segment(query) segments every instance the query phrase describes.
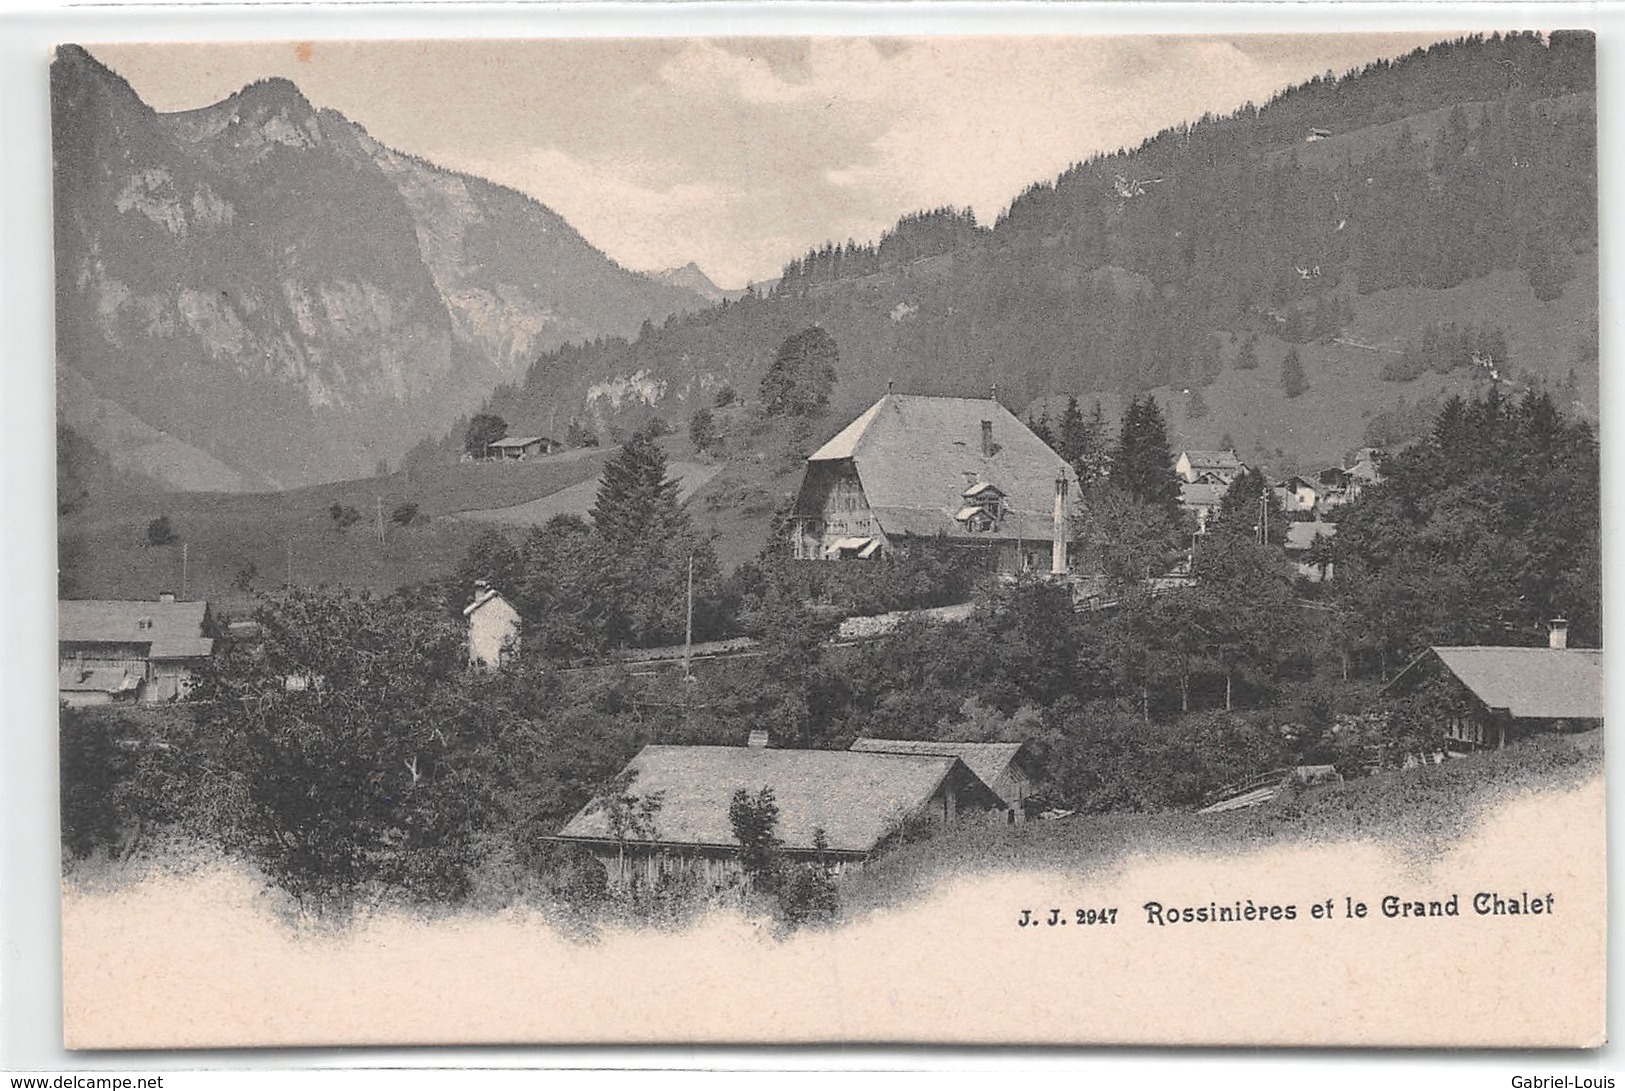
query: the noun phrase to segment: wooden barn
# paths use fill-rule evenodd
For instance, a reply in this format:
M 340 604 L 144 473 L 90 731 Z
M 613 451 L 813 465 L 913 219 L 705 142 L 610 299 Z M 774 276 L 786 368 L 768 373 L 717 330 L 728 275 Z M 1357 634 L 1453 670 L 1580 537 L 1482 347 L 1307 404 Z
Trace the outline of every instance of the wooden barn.
M 1458 752 L 1500 748 L 1515 740 L 1537 733 L 1579 731 L 1599 727 L 1604 713 L 1603 655 L 1600 649 L 1569 649 L 1566 644 L 1566 622 L 1554 622 L 1548 647 L 1434 646 L 1411 662 L 1382 690 L 1385 696 L 1405 696 L 1428 686 L 1443 689 L 1440 698 L 1448 749 Z
M 189 693 L 196 670 L 213 654 L 212 621 L 207 601 L 179 601 L 167 591 L 157 601 L 91 600 L 60 600 L 58 606 L 59 662 L 59 700 L 75 707 L 129 701 L 159 702 L 183 699 Z
M 1038 772 L 1031 761 L 1025 744 L 1018 742 L 972 742 L 929 740 L 898 740 L 862 737 L 854 741 L 850 751 L 866 753 L 920 754 L 957 757 L 1001 799 L 1007 823 L 1020 823 L 1030 817 L 1029 812 L 1038 802 L 1034 787 Z
M 834 873 L 860 867 L 910 822 L 951 823 L 968 814 L 1000 810 L 1003 802 L 957 756 L 766 748 L 759 736 L 751 747 L 647 745 L 621 773 L 622 793 L 587 804 L 553 839 L 586 848 L 604 864 L 612 885 L 658 881 L 665 876 L 680 873 L 716 890 L 734 884 L 740 876 L 739 847 L 728 813 L 736 789 L 755 794 L 770 788 L 780 815 L 774 831 L 783 857 L 808 861 L 818 855 L 816 841 L 820 830 L 825 840 L 824 860 Z
M 1067 499 L 1078 495 L 1075 471 L 1034 433 L 995 400 L 887 394 L 809 457 L 790 523 L 792 554 L 798 559 L 819 560 L 868 559 L 906 548 L 911 540 L 941 539 L 963 547 L 994 550 L 997 570 L 1067 572 L 1072 538 Z
M 558 449 L 559 444 L 547 437 L 533 437 L 506 437 L 488 444 L 485 449 L 487 459 L 516 461 L 549 454 Z

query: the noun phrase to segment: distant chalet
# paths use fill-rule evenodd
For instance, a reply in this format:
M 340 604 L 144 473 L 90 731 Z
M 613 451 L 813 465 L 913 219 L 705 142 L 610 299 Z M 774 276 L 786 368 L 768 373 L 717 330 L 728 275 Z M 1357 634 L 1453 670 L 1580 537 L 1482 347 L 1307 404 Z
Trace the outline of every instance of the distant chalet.
M 177 601 L 173 594 L 163 593 L 157 601 L 61 600 L 58 604 L 59 661 L 59 701 L 75 707 L 137 701 L 150 702 L 179 700 L 189 692 L 195 672 L 213 653 L 209 605 L 206 601 Z
M 867 559 L 905 548 L 911 540 L 945 539 L 956 545 L 994 550 L 999 571 L 1066 571 L 1071 533 L 1066 497 L 1078 495 L 1074 469 L 996 400 L 887 394 L 810 456 L 791 520 L 792 553 L 799 560 Z
M 960 758 L 950 755 L 877 753 L 747 747 L 649 745 L 622 772 L 629 780 L 622 817 L 613 813 L 613 801 L 595 800 L 573 817 L 553 839 L 589 849 L 606 867 L 612 885 L 683 872 L 720 888 L 740 875 L 739 845 L 728 814 L 735 791 L 743 789 L 754 797 L 764 788 L 771 789 L 779 814 L 775 832 L 782 856 L 804 860 L 815 858 L 817 833 L 823 832 L 825 861 L 835 873 L 860 865 L 910 822 L 951 823 L 964 814 L 1002 811 L 1002 801 Z
M 1583 731 L 1600 726 L 1604 713 L 1603 655 L 1600 649 L 1568 649 L 1566 623 L 1560 619 L 1552 623 L 1548 647 L 1464 646 L 1434 646 L 1411 662 L 1383 689 L 1383 695 L 1404 696 L 1442 680 L 1445 692 L 1453 696 L 1457 714 L 1450 716 L 1445 735 L 1449 749 L 1460 751 L 1501 748 L 1512 741 L 1538 733 Z
M 563 446 L 549 437 L 533 437 L 508 437 L 488 443 L 485 448 L 485 456 L 486 460 L 507 461 L 519 461 L 527 458 L 544 456 L 553 453 Z

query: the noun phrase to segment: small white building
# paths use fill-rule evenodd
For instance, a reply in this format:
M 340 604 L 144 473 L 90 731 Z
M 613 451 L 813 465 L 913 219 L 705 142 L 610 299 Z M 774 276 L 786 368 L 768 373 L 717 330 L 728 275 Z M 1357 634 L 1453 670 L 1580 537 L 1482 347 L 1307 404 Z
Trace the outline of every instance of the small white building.
M 482 582 L 477 584 L 475 598 L 463 611 L 468 623 L 469 665 L 478 669 L 495 670 L 519 654 L 521 636 L 520 632 L 521 618 L 516 609 L 498 592 Z

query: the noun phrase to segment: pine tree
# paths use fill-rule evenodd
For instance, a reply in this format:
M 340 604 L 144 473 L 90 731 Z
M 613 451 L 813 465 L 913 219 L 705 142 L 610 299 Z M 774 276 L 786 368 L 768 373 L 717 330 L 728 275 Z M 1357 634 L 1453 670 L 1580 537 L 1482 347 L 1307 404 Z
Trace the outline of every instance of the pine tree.
M 467 453 L 477 458 L 483 457 L 488 445 L 505 437 L 508 431 L 508 424 L 500 417 L 492 414 L 480 413 L 471 419 L 464 433 L 464 448 Z
M 1257 345 L 1256 335 L 1249 335 L 1239 350 L 1233 366 L 1238 370 L 1252 370 L 1258 368 Z
M 1215 522 L 1211 528 L 1215 533 L 1231 533 L 1257 541 L 1260 527 L 1260 516 L 1267 516 L 1264 524 L 1269 544 L 1278 546 L 1285 544 L 1289 521 L 1278 497 L 1262 471 L 1256 468 L 1250 468 L 1235 478 L 1222 498 Z
M 1283 360 L 1281 370 L 1281 387 L 1287 398 L 1296 398 L 1308 390 L 1308 385 L 1297 350 L 1294 348 L 1289 351 Z
M 688 523 L 678 504 L 678 483 L 667 476 L 665 453 L 645 431 L 634 434 L 605 468 L 591 515 L 598 533 L 613 550 L 629 550 L 646 541 L 668 538 L 686 531 Z
M 1059 453 L 1057 440 L 1051 426 L 1046 409 L 1035 421 L 1030 415 L 1027 423 L 1029 428 L 1046 446 Z
M 1097 398 L 1090 415 L 1083 425 L 1078 452 L 1072 462 L 1081 487 L 1086 487 L 1107 477 L 1111 464 L 1111 454 L 1108 446 L 1107 431 L 1102 405 Z
M 1076 396 L 1069 396 L 1061 418 L 1057 439 L 1057 449 L 1059 454 L 1070 463 L 1076 463 L 1086 442 L 1085 433 L 1086 426 Z
M 1167 438 L 1166 425 L 1154 397 L 1148 395 L 1144 400 L 1134 399 L 1125 414 L 1116 448 L 1112 456 L 1110 479 L 1114 486 L 1143 502 L 1170 509 L 1178 508 L 1180 491 Z
M 1203 398 L 1199 387 L 1192 387 L 1187 398 L 1186 413 L 1188 418 L 1193 420 L 1205 418 L 1208 413 L 1208 408 Z

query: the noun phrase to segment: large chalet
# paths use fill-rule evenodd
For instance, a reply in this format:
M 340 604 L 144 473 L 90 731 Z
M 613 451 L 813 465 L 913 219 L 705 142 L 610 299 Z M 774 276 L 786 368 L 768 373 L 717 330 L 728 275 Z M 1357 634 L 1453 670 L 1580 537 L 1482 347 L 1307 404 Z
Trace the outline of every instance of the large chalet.
M 867 559 L 903 548 L 912 540 L 943 539 L 958 545 L 995 550 L 998 570 L 1067 572 L 1071 534 L 1067 497 L 1078 495 L 1074 469 L 996 400 L 887 394 L 809 457 L 791 521 L 792 553 L 799 560 Z
M 167 591 L 156 601 L 63 600 L 58 602 L 59 668 L 59 700 L 73 707 L 133 701 L 150 702 L 180 700 L 189 693 L 195 673 L 214 652 L 209 607 L 205 601 L 179 601 Z
M 757 733 L 748 747 L 646 745 L 620 774 L 628 785 L 618 797 L 599 797 L 578 812 L 552 840 L 588 850 L 605 866 L 612 887 L 637 881 L 654 882 L 669 874 L 684 874 L 720 890 L 740 875 L 739 843 L 731 823 L 730 806 L 735 791 L 771 789 L 779 813 L 775 833 L 779 853 L 793 861 L 823 858 L 833 873 L 860 869 L 910 823 L 943 824 L 1001 816 L 1005 803 L 958 756 L 950 753 L 884 753 L 766 748 L 765 734 Z

